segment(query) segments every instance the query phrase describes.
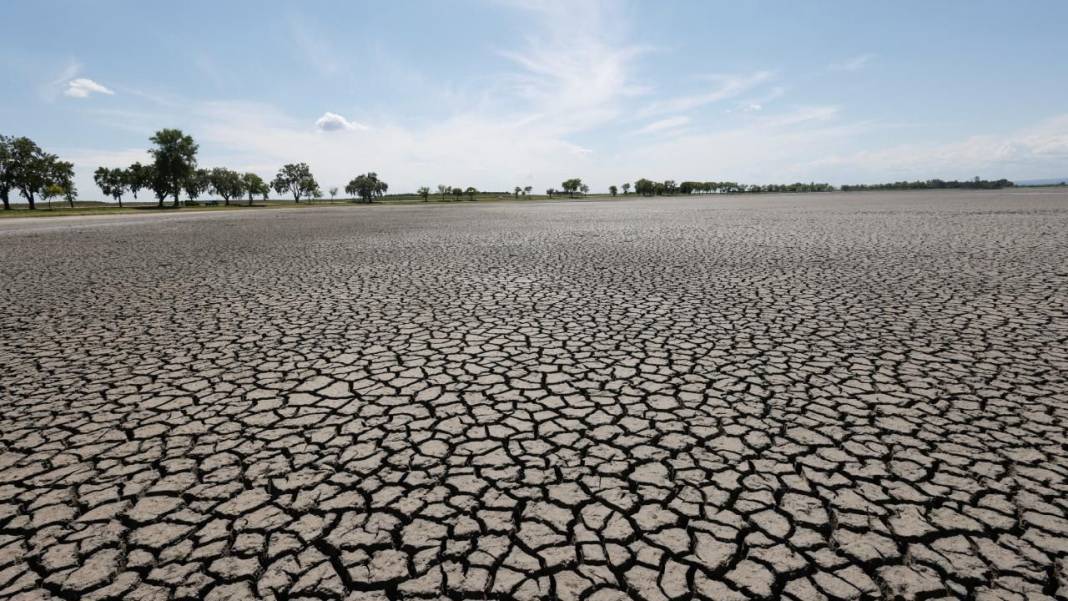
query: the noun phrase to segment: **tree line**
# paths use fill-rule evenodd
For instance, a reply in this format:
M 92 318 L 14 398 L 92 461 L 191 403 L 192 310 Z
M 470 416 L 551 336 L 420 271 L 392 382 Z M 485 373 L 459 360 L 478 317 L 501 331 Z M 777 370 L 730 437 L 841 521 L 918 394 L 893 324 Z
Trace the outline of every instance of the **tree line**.
M 987 180 L 976 177 L 972 180 L 963 180 L 965 181 L 936 179 L 921 181 L 905 181 L 877 184 L 845 185 L 840 186 L 842 191 L 896 190 L 939 189 L 1000 189 L 1015 186 L 1014 182 L 1006 179 Z
M 72 163 L 60 160 L 57 156 L 46 152 L 30 139 L 25 137 L 11 137 L 0 134 L 0 197 L 4 210 L 10 210 L 11 194 L 14 190 L 25 199 L 30 209 L 35 209 L 38 199 L 43 199 L 49 202 L 56 197 L 64 197 L 72 207 L 77 194 L 74 182 L 74 171 Z
M 182 193 L 187 197 L 187 204 L 195 204 L 202 195 L 210 194 L 222 199 L 225 204 L 246 199 L 250 207 L 257 196 L 266 201 L 271 191 L 292 197 L 294 202 L 323 197 L 320 187 L 306 162 L 282 165 L 270 184 L 254 172 L 241 173 L 225 167 L 199 168 L 197 163 L 198 143 L 178 129 L 162 129 L 150 137 L 152 161 L 146 164 L 136 162 L 125 168 L 99 167 L 94 173 L 94 180 L 104 194 L 122 206 L 124 196 L 129 193 L 136 200 L 142 190 L 152 190 L 161 208 L 168 198 L 173 198 L 173 206 L 180 206 Z M 37 200 L 64 197 L 73 208 L 76 195 L 73 164 L 43 150 L 29 138 L 0 135 L 0 199 L 5 210 L 9 210 L 11 193 L 16 192 L 26 199 L 30 209 L 36 209 Z M 826 192 L 836 190 L 831 184 L 814 182 L 789 184 L 749 185 L 726 181 L 658 181 L 642 178 L 632 183 L 608 186 L 610 195 L 634 193 L 645 196 L 739 193 Z M 934 189 L 997 189 L 1014 186 L 1008 179 L 985 180 L 977 178 L 963 181 L 934 179 L 923 181 L 906 181 L 869 185 L 842 185 L 841 191 Z M 374 171 L 351 179 L 343 189 L 350 197 L 369 203 L 384 196 L 390 187 Z M 441 200 L 468 198 L 473 201 L 480 192 L 476 187 L 438 185 L 436 191 Z M 591 189 L 579 177 L 562 181 L 560 188 L 548 188 L 545 195 L 587 195 Z M 530 195 L 532 186 L 514 187 L 514 197 Z M 424 185 L 416 193 L 427 202 L 433 191 Z M 328 190 L 332 199 L 336 197 L 339 188 L 333 187 Z

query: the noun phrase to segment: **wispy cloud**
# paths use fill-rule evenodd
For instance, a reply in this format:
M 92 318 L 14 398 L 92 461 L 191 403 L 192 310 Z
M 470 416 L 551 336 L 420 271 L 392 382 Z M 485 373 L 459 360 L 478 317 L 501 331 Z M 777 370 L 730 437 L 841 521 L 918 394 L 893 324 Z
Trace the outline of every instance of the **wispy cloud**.
M 834 71 L 854 72 L 863 69 L 872 61 L 876 58 L 876 55 L 868 53 L 855 56 L 843 61 L 834 63 L 828 65 L 828 69 Z
M 685 112 L 710 104 L 736 97 L 772 79 L 773 73 L 769 71 L 758 71 L 745 75 L 713 75 L 706 78 L 715 81 L 717 85 L 711 89 L 697 94 L 676 97 L 652 102 L 638 113 L 642 116 L 650 116 L 660 114 Z
M 687 125 L 691 122 L 691 118 L 686 116 L 678 116 L 655 121 L 633 132 L 636 135 L 659 133 L 671 130 L 676 130 Z
M 105 86 L 87 78 L 77 78 L 69 81 L 63 95 L 74 98 L 86 98 L 93 94 L 115 95 L 113 91 Z

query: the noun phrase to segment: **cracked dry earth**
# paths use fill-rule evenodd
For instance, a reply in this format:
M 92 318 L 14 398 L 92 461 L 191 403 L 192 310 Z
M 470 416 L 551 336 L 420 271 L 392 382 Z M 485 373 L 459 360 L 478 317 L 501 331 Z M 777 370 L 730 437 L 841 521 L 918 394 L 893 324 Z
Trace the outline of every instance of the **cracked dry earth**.
M 856 194 L 318 209 L 0 223 L 0 402 L 0 597 L 19 599 L 644 599 L 1064 599 L 1068 594 L 1068 193 L 1017 192 Z

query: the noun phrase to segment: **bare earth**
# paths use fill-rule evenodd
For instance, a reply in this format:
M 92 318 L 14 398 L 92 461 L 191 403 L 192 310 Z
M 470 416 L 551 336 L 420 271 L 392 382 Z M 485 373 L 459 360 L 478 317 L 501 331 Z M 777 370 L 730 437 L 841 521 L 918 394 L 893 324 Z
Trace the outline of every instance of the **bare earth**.
M 0 598 L 131 599 L 348 598 L 590 599 L 911 598 L 1043 599 L 1068 596 L 1068 192 L 887 193 L 353 208 L 0 221 Z

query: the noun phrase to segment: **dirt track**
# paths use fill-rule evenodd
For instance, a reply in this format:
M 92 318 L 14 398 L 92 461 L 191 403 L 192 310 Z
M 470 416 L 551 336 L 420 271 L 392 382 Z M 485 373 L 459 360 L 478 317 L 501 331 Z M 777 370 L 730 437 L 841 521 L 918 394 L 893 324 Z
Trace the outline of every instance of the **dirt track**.
M 0 598 L 438 598 L 679 599 L 935 597 L 1043 599 L 1068 592 L 1068 192 L 1014 191 L 974 193 L 888 193 L 386 207 L 0 222 Z

